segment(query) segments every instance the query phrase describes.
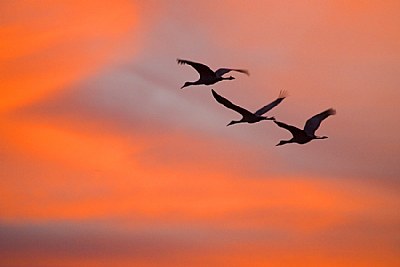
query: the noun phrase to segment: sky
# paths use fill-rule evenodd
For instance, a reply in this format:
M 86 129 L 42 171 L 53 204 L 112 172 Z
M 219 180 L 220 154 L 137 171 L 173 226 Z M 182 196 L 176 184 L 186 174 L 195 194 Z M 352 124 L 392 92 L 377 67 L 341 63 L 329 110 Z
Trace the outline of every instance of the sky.
M 251 1 L 162 1 L 150 0 L 78 1 L 22 0 L 0 2 L 0 265 L 13 267 L 132 266 L 146 267 L 173 266 L 400 266 L 400 150 L 398 108 L 400 80 L 400 1 Z M 211 88 L 237 104 L 254 111 L 276 99 L 280 90 L 287 90 L 290 95 L 267 115 L 301 128 L 308 118 L 331 107 L 338 112 L 324 121 L 316 134 L 330 137 L 301 145 L 274 146 L 281 140 L 290 139 L 290 133 L 271 122 L 226 126 L 230 121 L 240 119 L 240 115 L 220 105 L 212 98 Z M 233 72 L 236 79 L 207 86 L 195 86 L 179 89 L 186 81 L 195 81 L 199 75 L 189 66 L 176 64 L 177 57 L 204 63 L 215 69 L 225 67 L 249 69 L 250 76 Z

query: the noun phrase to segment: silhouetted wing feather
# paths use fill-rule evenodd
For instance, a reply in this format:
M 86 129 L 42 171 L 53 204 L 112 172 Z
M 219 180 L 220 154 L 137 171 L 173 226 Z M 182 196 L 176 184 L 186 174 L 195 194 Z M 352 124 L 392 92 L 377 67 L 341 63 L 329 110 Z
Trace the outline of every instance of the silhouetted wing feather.
M 331 115 L 335 115 L 336 113 L 337 112 L 333 109 L 331 108 L 329 109 L 324 111 L 318 114 L 307 120 L 304 127 L 304 131 L 309 135 L 314 135 L 316 130 L 318 129 L 322 121 Z
M 267 112 L 273 108 L 281 103 L 287 96 L 287 92 L 284 90 L 282 91 L 280 91 L 279 97 L 275 100 L 269 104 L 256 111 L 255 114 L 260 116 Z
M 207 66 L 203 64 L 186 60 L 178 59 L 177 58 L 177 63 L 180 64 L 186 64 L 192 66 L 200 75 L 200 77 L 215 77 L 215 73 Z
M 216 76 L 221 77 L 225 74 L 230 72 L 233 71 L 234 71 L 247 74 L 248 76 L 249 74 L 248 70 L 242 69 L 235 69 L 225 68 L 221 68 L 219 69 L 215 72 L 215 74 Z
M 278 125 L 278 126 L 287 130 L 291 132 L 293 136 L 300 135 L 301 135 L 303 131 L 300 129 L 294 126 L 286 124 L 282 122 L 276 121 L 273 122 Z
M 223 105 L 228 108 L 233 110 L 239 113 L 243 116 L 248 115 L 253 115 L 251 112 L 241 107 L 234 104 L 227 99 L 223 97 L 218 94 L 212 89 L 212 93 L 217 102 Z

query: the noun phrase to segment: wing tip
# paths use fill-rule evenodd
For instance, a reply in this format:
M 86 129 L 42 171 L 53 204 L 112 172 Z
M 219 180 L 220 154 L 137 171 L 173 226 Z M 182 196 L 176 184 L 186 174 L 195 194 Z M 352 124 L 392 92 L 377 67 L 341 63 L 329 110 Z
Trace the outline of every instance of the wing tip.
M 215 98 L 220 97 L 217 92 L 213 89 L 211 89 L 212 93 L 212 94 L 214 97 Z
M 283 89 L 284 90 L 280 90 L 279 97 L 277 98 L 282 98 L 283 99 L 289 96 L 289 94 L 287 90 Z
M 337 112 L 336 111 L 334 108 L 329 108 L 327 111 L 329 115 L 336 115 Z
M 246 69 L 232 69 L 226 68 L 230 71 L 234 71 L 246 74 L 248 76 L 250 76 L 250 72 Z
M 185 64 L 186 62 L 187 61 L 179 58 L 177 58 L 177 64 Z

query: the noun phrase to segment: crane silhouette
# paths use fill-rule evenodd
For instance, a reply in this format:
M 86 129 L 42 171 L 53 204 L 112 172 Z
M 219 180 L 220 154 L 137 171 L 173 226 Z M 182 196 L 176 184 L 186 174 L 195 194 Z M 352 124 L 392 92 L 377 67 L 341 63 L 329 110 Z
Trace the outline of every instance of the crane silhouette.
M 223 77 L 223 75 L 232 71 L 234 71 L 242 73 L 249 75 L 248 71 L 244 69 L 221 68 L 214 72 L 207 66 L 203 64 L 186 60 L 181 59 L 177 59 L 177 63 L 180 64 L 186 64 L 191 66 L 198 72 L 200 76 L 198 80 L 193 82 L 188 81 L 180 88 L 182 89 L 188 86 L 195 85 L 211 85 L 223 80 L 231 80 L 236 79 L 232 76 L 227 77 Z
M 264 120 L 275 120 L 275 117 L 271 117 L 261 116 L 279 104 L 285 99 L 287 95 L 287 91 L 280 91 L 279 97 L 275 100 L 269 104 L 261 108 L 254 113 L 251 112 L 241 107 L 234 104 L 227 99 L 218 94 L 212 89 L 212 93 L 217 102 L 223 105 L 228 108 L 233 110 L 241 114 L 242 115 L 242 119 L 238 121 L 231 121 L 227 126 L 238 123 L 255 123 Z
M 285 145 L 283 144 L 293 143 L 304 144 L 309 142 L 315 139 L 325 139 L 329 137 L 325 136 L 316 136 L 315 133 L 318 128 L 323 120 L 332 115 L 336 115 L 336 111 L 334 109 L 330 108 L 312 117 L 306 121 L 305 125 L 303 130 L 291 125 L 286 124 L 278 121 L 274 121 L 278 126 L 287 130 L 290 131 L 293 137 L 289 140 L 282 140 L 275 146 Z

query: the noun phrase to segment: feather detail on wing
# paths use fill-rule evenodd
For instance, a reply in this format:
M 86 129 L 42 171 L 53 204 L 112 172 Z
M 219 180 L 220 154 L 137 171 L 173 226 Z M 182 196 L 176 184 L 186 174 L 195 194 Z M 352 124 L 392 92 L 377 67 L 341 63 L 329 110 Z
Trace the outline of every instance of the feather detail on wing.
M 247 115 L 251 115 L 253 114 L 249 111 L 241 107 L 234 104 L 227 99 L 218 94 L 212 89 L 212 93 L 217 102 L 223 105 L 228 108 L 233 110 L 239 113 L 243 116 Z
M 282 122 L 278 121 L 274 121 L 274 123 L 278 125 L 278 126 L 287 130 L 290 131 L 293 136 L 300 135 L 302 134 L 302 130 L 294 126 L 286 124 Z
M 285 90 L 281 90 L 278 98 L 269 104 L 256 111 L 255 114 L 260 116 L 267 112 L 281 103 L 288 95 L 287 91 Z
M 181 59 L 177 59 L 177 63 L 180 64 L 186 64 L 192 66 L 200 75 L 200 77 L 211 76 L 211 77 L 215 77 L 215 73 L 207 66 L 203 64 L 186 60 Z
M 315 135 L 315 132 L 319 127 L 322 121 L 331 115 L 335 115 L 336 113 L 336 111 L 334 109 L 330 108 L 312 117 L 306 121 L 304 128 L 305 133 L 311 136 Z
M 249 75 L 249 71 L 244 69 L 235 69 L 225 68 L 222 68 L 218 69 L 215 73 L 215 75 L 218 77 L 222 77 L 223 75 L 232 71 L 234 71 L 246 74 L 247 75 Z

